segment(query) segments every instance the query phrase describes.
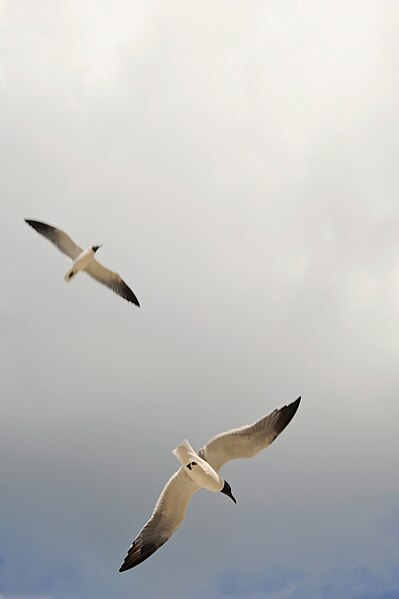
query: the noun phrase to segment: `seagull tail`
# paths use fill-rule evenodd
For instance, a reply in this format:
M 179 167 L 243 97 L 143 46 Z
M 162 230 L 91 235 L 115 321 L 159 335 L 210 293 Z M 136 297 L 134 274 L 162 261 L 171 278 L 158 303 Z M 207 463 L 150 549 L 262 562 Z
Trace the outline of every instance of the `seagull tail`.
M 196 453 L 189 443 L 187 439 L 184 439 L 176 448 L 171 451 L 179 461 L 184 465 L 192 458 L 190 457 L 196 457 Z
M 66 282 L 70 282 L 76 275 L 78 271 L 74 271 L 72 267 L 66 274 L 65 273 L 64 279 Z

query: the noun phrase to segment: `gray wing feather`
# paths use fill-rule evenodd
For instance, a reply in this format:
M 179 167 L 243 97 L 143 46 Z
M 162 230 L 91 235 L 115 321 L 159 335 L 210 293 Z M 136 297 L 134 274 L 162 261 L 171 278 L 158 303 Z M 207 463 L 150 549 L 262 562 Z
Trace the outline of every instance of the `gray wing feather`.
M 83 249 L 76 244 L 65 232 L 52 226 L 42 222 L 28 219 L 25 219 L 25 222 L 50 241 L 63 253 L 74 260 L 83 252 Z
M 148 558 L 164 544 L 173 534 L 183 521 L 188 503 L 192 495 L 200 489 L 200 486 L 195 483 L 186 473 L 183 468 L 179 468 L 179 470 L 173 474 L 166 484 L 158 499 L 151 517 L 134 540 L 119 571 L 122 572 L 136 566 Z
M 99 282 L 107 286 L 120 296 L 138 306 L 140 306 L 138 299 L 133 292 L 122 279 L 118 274 L 106 268 L 94 259 L 85 269 L 86 273 Z
M 227 431 L 219 434 L 212 438 L 205 446 L 200 449 L 199 454 L 205 460 L 217 471 L 227 462 L 234 459 L 240 459 L 252 457 L 272 443 L 280 433 L 284 430 L 295 414 L 298 408 L 301 398 L 299 397 L 295 402 L 274 411 L 249 425 Z

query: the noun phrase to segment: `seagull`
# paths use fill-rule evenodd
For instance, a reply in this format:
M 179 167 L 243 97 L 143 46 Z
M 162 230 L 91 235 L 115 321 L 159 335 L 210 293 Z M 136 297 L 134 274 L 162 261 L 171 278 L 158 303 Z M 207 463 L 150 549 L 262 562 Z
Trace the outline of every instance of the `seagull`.
M 107 286 L 123 298 L 139 307 L 139 301 L 133 292 L 121 278 L 118 274 L 106 268 L 96 261 L 95 254 L 102 245 L 95 245 L 85 250 L 80 247 L 63 231 L 55 227 L 39 221 L 29 219 L 25 219 L 25 222 L 50 241 L 63 253 L 73 260 L 72 268 L 65 274 L 64 278 L 66 282 L 70 282 L 80 271 L 84 271 L 97 281 Z
M 202 487 L 214 492 L 220 492 L 231 498 L 236 503 L 229 483 L 222 478 L 218 472 L 225 463 L 234 459 L 250 458 L 269 446 L 286 427 L 297 411 L 301 398 L 299 397 L 296 401 L 272 412 L 249 425 L 223 432 L 214 437 L 196 453 L 186 439 L 174 449 L 173 453 L 181 463 L 181 467 L 173 474 L 164 487 L 157 501 L 151 517 L 135 538 L 119 571 L 123 572 L 136 566 L 148 558 L 168 540 L 182 523 L 188 503 L 192 495 Z

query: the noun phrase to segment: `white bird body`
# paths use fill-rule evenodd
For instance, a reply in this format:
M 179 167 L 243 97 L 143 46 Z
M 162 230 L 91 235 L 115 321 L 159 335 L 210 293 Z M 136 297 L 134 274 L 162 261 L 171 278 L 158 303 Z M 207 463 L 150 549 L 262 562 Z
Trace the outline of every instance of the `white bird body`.
M 174 449 L 173 453 L 182 465 L 167 481 L 157 501 L 150 518 L 135 538 L 119 571 L 123 572 L 140 564 L 161 547 L 173 534 L 183 521 L 188 504 L 193 494 L 203 488 L 216 492 L 220 491 L 235 501 L 229 484 L 219 476 L 218 472 L 227 461 L 252 457 L 270 445 L 286 427 L 296 413 L 300 402 L 299 398 L 292 403 L 274 411 L 251 424 L 220 433 L 214 437 L 196 453 L 186 439 Z
M 42 222 L 25 218 L 25 222 L 50 241 L 64 254 L 73 260 L 72 266 L 64 276 L 65 281 L 70 282 L 79 272 L 84 271 L 98 282 L 102 283 L 111 289 L 123 298 L 139 307 L 139 301 L 133 292 L 122 279 L 118 274 L 103 266 L 95 260 L 95 252 L 102 246 L 92 246 L 85 250 L 79 246 L 62 230 Z
M 177 458 L 185 469 L 186 472 L 191 479 L 200 486 L 214 492 L 220 492 L 224 486 L 224 479 L 204 460 L 199 456 L 191 446 L 186 438 L 182 443 L 177 446 L 172 452 Z
M 93 262 L 95 256 L 95 252 L 92 248 L 88 248 L 81 253 L 74 261 L 71 268 L 67 272 L 64 277 L 65 281 L 70 282 L 75 275 L 79 272 L 85 270 L 87 266 Z

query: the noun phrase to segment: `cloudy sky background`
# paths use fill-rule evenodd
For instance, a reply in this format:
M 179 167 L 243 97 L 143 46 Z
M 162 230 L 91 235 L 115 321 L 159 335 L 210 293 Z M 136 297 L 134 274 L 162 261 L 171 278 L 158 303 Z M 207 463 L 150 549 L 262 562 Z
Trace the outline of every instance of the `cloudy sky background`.
M 0 3 L 0 105 L 2 293 L 0 297 L 1 322 L 0 517 L 0 599 L 108 599 L 166 597 L 176 599 L 337 599 L 393 599 L 399 596 L 398 357 L 399 314 L 398 35 L 399 7 L 395 1 L 174 1 L 12 1 Z M 236 506 L 221 495 L 202 492 L 193 497 L 183 526 L 161 550 L 133 571 L 117 573 L 130 543 L 149 516 L 165 482 L 178 465 L 170 450 L 186 435 L 197 449 L 215 433 L 247 423 L 301 395 L 304 399 L 294 420 L 272 447 L 252 461 L 230 463 L 222 470 L 239 502 Z M 62 279 L 70 263 L 22 221 L 26 216 L 63 227 L 83 246 L 104 243 L 97 258 L 121 274 L 143 303 L 140 311 L 83 275 L 67 286 Z

